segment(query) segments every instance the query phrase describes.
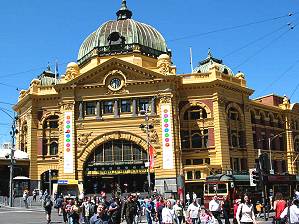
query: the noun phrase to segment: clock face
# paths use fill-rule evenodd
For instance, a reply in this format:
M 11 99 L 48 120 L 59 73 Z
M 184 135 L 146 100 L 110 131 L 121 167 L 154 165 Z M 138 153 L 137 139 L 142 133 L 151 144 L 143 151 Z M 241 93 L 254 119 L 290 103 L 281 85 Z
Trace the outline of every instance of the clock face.
M 110 84 L 111 88 L 116 89 L 120 87 L 121 85 L 121 80 L 117 78 L 113 78 L 110 82 Z

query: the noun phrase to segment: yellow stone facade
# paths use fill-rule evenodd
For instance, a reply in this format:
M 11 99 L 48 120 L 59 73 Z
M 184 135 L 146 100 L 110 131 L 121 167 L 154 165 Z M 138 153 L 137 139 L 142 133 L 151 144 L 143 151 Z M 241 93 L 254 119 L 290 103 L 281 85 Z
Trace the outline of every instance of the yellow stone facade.
M 147 150 L 147 133 L 138 127 L 145 122 L 145 116 L 140 114 L 139 105 L 133 105 L 141 99 L 147 99 L 149 122 L 154 127 L 149 131 L 150 143 L 154 148 L 155 165 L 151 171 L 155 176 L 155 187 L 161 192 L 169 191 L 178 192 L 178 176 L 185 177 L 185 187 L 198 192 L 207 176 L 214 173 L 233 171 L 244 171 L 254 167 L 259 151 L 270 153 L 263 141 L 280 133 L 282 137 L 281 143 L 277 143 L 279 136 L 272 140 L 276 143 L 272 151 L 272 161 L 286 161 L 274 163 L 276 173 L 287 172 L 291 174 L 298 174 L 297 158 L 299 147 L 299 104 L 291 104 L 287 98 L 270 95 L 255 100 L 249 99 L 254 91 L 247 87 L 244 74 L 240 73 L 236 75 L 221 69 L 222 63 L 213 59 L 210 53 L 207 59 L 208 69 L 188 74 L 176 74 L 176 68 L 171 62 L 171 54 L 162 54 L 158 57 L 148 56 L 137 48 L 130 52 L 102 55 L 93 52 L 88 60 L 78 64 L 73 62 L 67 66 L 65 74 L 57 79 L 46 70 L 40 78 L 32 80 L 28 90 L 22 90 L 14 109 L 19 115 L 18 125 L 17 146 L 29 153 L 30 163 L 30 177 L 34 185 L 40 185 L 42 181 L 42 174 L 50 170 L 57 170 L 57 179 L 74 179 L 84 182 L 85 164 L 88 158 L 98 146 L 113 140 L 126 140 L 134 143 Z M 171 105 L 172 145 L 173 169 L 163 169 L 163 152 L 161 105 Z M 73 173 L 64 173 L 65 157 L 65 115 L 66 110 L 72 112 L 72 137 Z M 93 115 L 86 115 L 86 107 L 89 102 L 95 102 Z M 120 108 L 124 99 L 129 101 L 130 112 L 122 112 Z M 112 103 L 109 107 L 113 113 L 103 112 L 104 102 Z M 44 79 L 50 75 L 54 81 L 47 84 Z M 115 77 L 120 83 L 113 83 Z M 280 144 L 281 148 L 275 146 Z

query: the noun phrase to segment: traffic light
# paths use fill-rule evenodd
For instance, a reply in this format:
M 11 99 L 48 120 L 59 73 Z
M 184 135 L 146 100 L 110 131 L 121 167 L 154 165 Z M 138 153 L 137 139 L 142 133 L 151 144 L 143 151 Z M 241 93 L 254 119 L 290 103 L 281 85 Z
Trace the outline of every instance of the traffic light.
M 253 182 L 254 184 L 258 184 L 260 180 L 260 174 L 257 170 L 253 170 L 252 173 Z

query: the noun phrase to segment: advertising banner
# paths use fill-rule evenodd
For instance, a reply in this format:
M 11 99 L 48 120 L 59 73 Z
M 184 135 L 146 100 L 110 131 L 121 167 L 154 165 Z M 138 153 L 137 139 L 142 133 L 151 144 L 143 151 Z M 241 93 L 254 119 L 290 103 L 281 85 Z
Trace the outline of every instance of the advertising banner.
M 171 109 L 171 105 L 169 104 L 162 104 L 164 105 L 161 105 L 162 133 L 162 141 L 163 161 L 163 169 L 174 169 L 174 154 L 173 156 L 174 150 L 173 141 L 172 124 Z
M 64 115 L 64 173 L 73 173 L 74 171 L 73 167 L 74 163 L 73 158 L 73 127 L 72 112 L 65 112 Z

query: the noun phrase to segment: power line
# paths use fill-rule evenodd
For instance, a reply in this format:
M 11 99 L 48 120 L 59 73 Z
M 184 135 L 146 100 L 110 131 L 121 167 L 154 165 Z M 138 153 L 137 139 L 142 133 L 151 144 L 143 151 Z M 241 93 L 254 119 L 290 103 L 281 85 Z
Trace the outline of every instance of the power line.
M 286 27 L 285 23 L 284 25 L 280 26 L 279 28 L 272 31 L 254 40 L 249 42 L 241 47 L 238 48 L 230 52 L 222 57 L 223 58 L 225 58 L 239 51 L 244 49 L 249 46 L 254 44 L 261 40 L 262 40 L 271 35 L 277 32 Z
M 263 93 L 276 83 L 278 81 L 284 77 L 290 70 L 292 70 L 299 61 L 299 59 L 297 60 L 293 63 L 283 72 L 267 86 L 264 89 L 259 92 L 262 93 Z M 259 95 L 258 93 L 257 95 Z
M 295 88 L 291 94 L 290 97 L 291 100 L 294 94 L 295 94 L 299 87 L 299 83 L 298 82 Z
M 272 44 L 281 38 L 285 35 L 297 25 L 293 26 L 292 26 L 286 31 L 281 34 L 276 38 L 272 40 L 267 44 L 261 48 L 253 54 L 248 57 L 242 62 L 236 66 L 234 67 L 233 68 L 233 69 L 237 69 L 238 68 L 260 53 Z
M 210 31 L 197 34 L 191 35 L 186 36 L 173 39 L 168 41 L 168 42 L 172 42 L 185 39 L 189 39 L 190 38 L 203 36 L 214 33 L 220 32 L 237 29 L 240 28 L 257 24 L 268 22 L 284 18 L 292 16 L 298 13 L 296 12 L 294 13 L 288 13 L 287 15 L 277 16 L 279 17 L 274 17 L 257 21 L 243 24 L 234 26 L 227 27 Z
M 15 104 L 11 103 L 0 101 L 0 104 L 12 105 L 13 106 Z

